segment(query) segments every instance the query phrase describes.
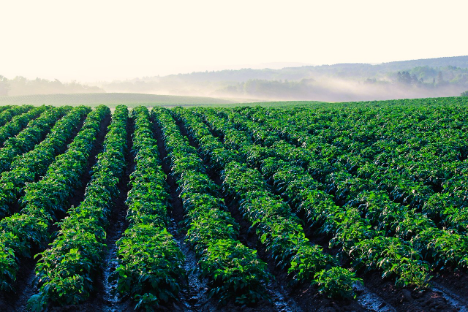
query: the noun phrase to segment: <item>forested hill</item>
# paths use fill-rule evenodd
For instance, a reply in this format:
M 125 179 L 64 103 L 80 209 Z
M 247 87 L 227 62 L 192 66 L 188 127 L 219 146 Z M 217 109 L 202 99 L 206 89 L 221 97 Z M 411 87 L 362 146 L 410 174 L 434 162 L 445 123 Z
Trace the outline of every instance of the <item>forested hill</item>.
M 342 64 L 313 66 L 291 67 L 279 69 L 249 69 L 197 72 L 189 74 L 170 75 L 162 77 L 157 76 L 107 83 L 98 86 L 109 92 L 124 92 L 147 93 L 234 98 L 244 98 L 262 100 L 302 100 L 325 101 L 348 101 L 457 96 L 468 89 L 468 56 L 451 57 L 393 62 L 378 64 Z
M 205 80 L 212 81 L 245 81 L 251 79 L 255 79 L 276 80 L 280 79 L 295 80 L 308 78 L 312 75 L 322 75 L 344 77 L 360 77 L 371 78 L 371 76 L 388 74 L 389 72 L 408 71 L 418 67 L 442 68 L 447 67 L 455 67 L 464 69 L 468 69 L 468 56 L 463 56 L 436 58 L 391 62 L 379 64 L 348 63 L 329 65 L 312 66 L 288 67 L 281 69 L 250 69 L 228 70 L 205 72 L 197 72 L 189 74 L 172 75 L 163 77 L 167 79 L 176 78 L 191 81 Z
M 81 84 L 76 82 L 64 83 L 57 80 L 52 81 L 41 79 L 29 80 L 23 77 L 8 79 L 0 75 L 0 96 L 5 98 L 4 103 L 15 103 L 14 97 L 65 94 L 73 95 L 81 99 L 84 93 L 88 98 L 93 93 L 93 104 L 102 93 L 170 95 L 190 97 L 200 97 L 236 99 L 242 101 L 325 101 L 329 102 L 356 101 L 457 96 L 468 90 L 468 56 L 438 58 L 402 61 L 377 64 L 343 64 L 312 66 L 290 67 L 279 69 L 248 69 L 197 72 L 186 74 L 147 77 L 98 83 L 93 85 Z
M 462 68 L 468 68 L 468 55 L 466 56 L 447 57 L 439 58 L 435 58 L 414 60 L 404 61 L 400 61 L 385 63 L 376 66 L 378 66 L 391 70 L 406 70 L 410 69 L 414 67 L 422 66 L 437 67 L 443 67 L 452 66 Z

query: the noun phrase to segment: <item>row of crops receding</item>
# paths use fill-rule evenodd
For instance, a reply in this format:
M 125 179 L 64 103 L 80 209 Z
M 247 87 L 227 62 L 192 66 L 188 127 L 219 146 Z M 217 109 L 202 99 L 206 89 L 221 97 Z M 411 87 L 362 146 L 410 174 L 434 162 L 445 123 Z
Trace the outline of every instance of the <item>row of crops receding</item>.
M 106 105 L 97 107 L 3 106 L 0 111 L 0 311 L 124 310 L 257 311 L 330 311 L 349 310 L 390 311 L 427 310 L 462 311 L 468 308 L 468 100 L 462 97 L 433 99 L 289 106 L 281 108 L 264 107 L 206 108 L 155 108 L 118 106 L 113 112 Z

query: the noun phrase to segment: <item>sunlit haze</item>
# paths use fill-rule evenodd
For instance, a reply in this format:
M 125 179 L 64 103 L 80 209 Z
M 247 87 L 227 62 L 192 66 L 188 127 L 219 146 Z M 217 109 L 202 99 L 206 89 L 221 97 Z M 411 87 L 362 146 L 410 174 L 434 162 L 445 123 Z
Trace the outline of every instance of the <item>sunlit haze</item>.
M 205 1 L 61 1 L 3 1 L 0 10 L 1 47 L 0 74 L 9 78 L 24 76 L 31 79 L 37 77 L 67 81 L 76 80 L 86 82 L 183 73 L 208 70 L 235 69 L 246 67 L 277 67 L 299 64 L 326 64 L 356 62 L 374 63 L 425 58 L 464 55 L 468 54 L 468 44 L 466 40 L 466 14 L 468 7 L 467 1 L 348 1 Z

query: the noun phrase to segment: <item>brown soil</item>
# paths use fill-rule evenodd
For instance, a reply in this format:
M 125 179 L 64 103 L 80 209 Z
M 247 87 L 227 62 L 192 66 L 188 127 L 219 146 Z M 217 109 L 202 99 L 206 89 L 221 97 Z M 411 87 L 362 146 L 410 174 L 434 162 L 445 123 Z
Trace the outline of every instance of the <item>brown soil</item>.
M 462 304 L 468 307 L 468 273 L 458 270 L 454 270 L 448 269 L 442 272 L 439 272 L 438 276 L 434 277 L 432 281 L 437 288 L 438 284 L 447 289 L 458 297 Z
M 135 167 L 134 155 L 132 155 L 131 150 L 133 145 L 132 136 L 134 129 L 134 120 L 130 117 L 127 122 L 127 149 L 125 157 L 126 161 L 126 167 L 124 172 L 118 183 L 119 195 L 114 201 L 112 210 L 108 218 L 108 227 L 106 231 L 106 244 L 107 248 L 104 252 L 103 261 L 98 275 L 93 279 L 95 282 L 95 291 L 87 301 L 79 305 L 69 307 L 55 308 L 53 311 L 110 311 L 116 310 L 127 311 L 133 311 L 133 305 L 128 298 L 112 300 L 114 294 L 111 289 L 107 289 L 105 279 L 107 275 L 115 270 L 117 263 L 115 260 L 116 242 L 128 226 L 126 218 L 128 207 L 125 202 L 127 198 L 128 191 L 130 190 L 130 174 L 134 171 Z
M 167 151 L 164 144 L 164 140 L 162 130 L 155 120 L 152 119 L 153 129 L 157 142 L 159 155 L 161 160 L 162 168 L 166 175 L 166 181 L 169 186 L 170 192 L 170 209 L 168 213 L 172 221 L 172 225 L 168 228 L 169 232 L 173 235 L 186 259 L 185 267 L 188 275 L 188 282 L 183 282 L 184 285 L 180 293 L 180 298 L 179 302 L 169 302 L 160 308 L 161 311 L 184 310 L 188 309 L 192 311 L 212 311 L 214 306 L 216 305 L 212 299 L 208 298 L 206 294 L 208 289 L 206 279 L 201 279 L 196 271 L 197 263 L 195 254 L 185 242 L 186 229 L 183 225 L 184 215 L 184 210 L 182 202 L 179 196 L 178 186 L 175 179 L 171 173 L 170 161 L 167 157 Z
M 441 293 L 431 290 L 421 291 L 417 291 L 413 289 L 405 288 L 396 288 L 393 281 L 382 278 L 379 272 L 374 271 L 359 275 L 364 280 L 364 284 L 372 291 L 377 294 L 387 302 L 393 306 L 398 311 L 458 311 L 448 303 L 446 299 L 444 299 Z

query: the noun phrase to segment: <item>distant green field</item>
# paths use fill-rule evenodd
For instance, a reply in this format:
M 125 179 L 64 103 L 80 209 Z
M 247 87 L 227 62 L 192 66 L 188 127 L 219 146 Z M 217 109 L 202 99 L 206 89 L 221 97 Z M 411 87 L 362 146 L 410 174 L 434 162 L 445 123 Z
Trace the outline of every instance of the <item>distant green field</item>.
M 293 106 L 300 107 L 327 109 L 352 108 L 373 108 L 380 107 L 384 108 L 390 106 L 419 106 L 440 105 L 456 103 L 462 103 L 467 104 L 463 97 L 440 97 L 438 98 L 408 99 L 387 100 L 369 101 L 343 102 L 331 102 L 309 101 L 282 101 L 260 102 L 244 103 L 228 104 L 216 105 L 222 107 L 245 106 L 257 106 L 268 107 L 285 108 Z
M 112 108 L 120 104 L 124 104 L 130 108 L 138 106 L 163 106 L 167 107 L 184 106 L 218 106 L 222 107 L 243 106 L 256 106 L 275 107 L 296 106 L 316 104 L 322 104 L 325 102 L 309 101 L 282 101 L 260 102 L 252 100 L 246 100 L 250 102 L 245 103 L 246 99 L 224 99 L 207 97 L 185 96 L 162 95 L 129 93 L 89 93 L 87 94 L 58 94 L 38 95 L 16 96 L 4 96 L 0 97 L 0 105 L 18 105 L 22 104 L 41 105 L 54 105 L 58 106 L 63 105 L 85 105 L 94 106 L 102 104 L 106 105 Z
M 0 105 L 17 104 L 25 104 L 40 105 L 44 104 L 51 105 L 86 105 L 95 106 L 100 104 L 104 104 L 110 107 L 114 107 L 119 104 L 124 104 L 130 107 L 145 105 L 146 106 L 155 106 L 159 105 L 166 106 L 174 106 L 178 105 L 185 106 L 191 106 L 221 104 L 233 104 L 234 102 L 228 100 L 206 97 L 182 96 L 159 95 L 149 94 L 125 93 L 91 93 L 87 94 L 61 94 L 39 95 L 18 96 L 0 97 Z
M 306 106 L 310 108 L 332 108 L 366 107 L 370 106 L 375 107 L 393 105 L 423 105 L 423 106 L 440 104 L 447 101 L 459 101 L 460 97 L 431 98 L 423 99 L 408 99 L 377 101 L 347 102 L 338 102 L 334 103 L 315 101 L 285 101 L 245 102 L 241 99 L 225 99 L 205 97 L 161 95 L 130 93 L 90 93 L 88 94 L 60 94 L 20 96 L 0 97 L 0 106 L 5 105 L 18 105 L 22 104 L 41 105 L 43 104 L 59 106 L 64 105 L 81 105 L 96 106 L 102 104 L 112 108 L 120 104 L 124 104 L 130 108 L 138 106 L 145 106 L 150 107 L 157 106 L 172 107 L 181 106 L 185 107 L 192 106 L 200 106 L 229 107 L 242 106 L 253 107 L 257 106 L 283 108 L 294 106 L 297 107 Z

